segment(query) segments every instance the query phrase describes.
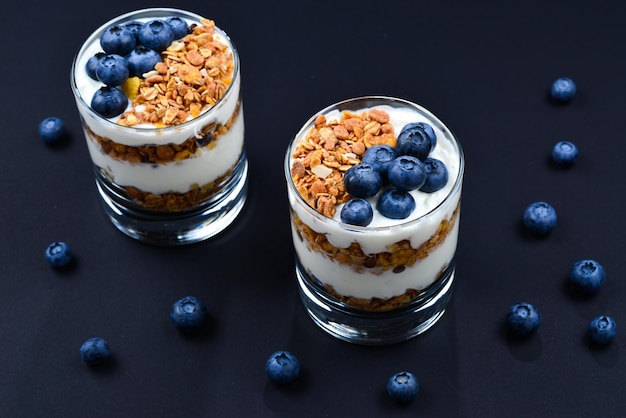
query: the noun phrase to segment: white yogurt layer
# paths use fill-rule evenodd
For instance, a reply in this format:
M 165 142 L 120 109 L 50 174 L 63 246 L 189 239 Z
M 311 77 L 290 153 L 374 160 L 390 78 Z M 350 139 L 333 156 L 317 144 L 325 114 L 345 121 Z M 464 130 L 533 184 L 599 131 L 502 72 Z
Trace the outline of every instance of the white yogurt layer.
M 94 164 L 104 170 L 113 182 L 122 187 L 133 186 L 143 191 L 158 194 L 168 192 L 186 193 L 194 184 L 200 186 L 210 183 L 224 175 L 236 165 L 243 151 L 244 133 L 243 106 L 241 108 L 228 133 L 217 138 L 214 143 L 214 147 L 199 148 L 195 155 L 184 160 L 162 164 L 132 163 L 115 159 L 102 152 L 98 144 L 87 135 L 88 148 Z M 111 24 L 106 24 L 93 34 L 78 53 L 73 74 L 75 87 L 81 96 L 76 98 L 79 111 L 85 124 L 97 135 L 128 146 L 180 144 L 191 138 L 201 138 L 201 133 L 204 127 L 211 123 L 224 125 L 232 118 L 240 99 L 240 88 L 239 65 L 236 58 L 235 69 L 232 83 L 224 97 L 207 112 L 181 125 L 163 128 L 147 125 L 129 127 L 118 125 L 114 122 L 119 118 L 105 119 L 88 108 L 93 95 L 103 84 L 88 77 L 85 67 L 88 59 L 101 50 L 99 42 L 100 33 Z M 226 44 L 234 54 L 234 49 L 227 35 L 216 27 L 215 39 Z M 164 19 L 172 15 L 165 14 L 161 16 L 152 16 L 144 18 L 131 17 L 115 24 L 125 23 L 132 20 L 145 21 L 160 18 Z M 193 20 L 188 17 L 180 16 L 190 24 L 200 24 L 200 20 Z
M 352 242 L 358 242 L 364 252 L 369 255 L 389 250 L 387 246 L 408 239 L 415 250 L 434 235 L 442 221 L 451 219 L 459 203 L 461 194 L 462 161 L 461 150 L 451 133 L 437 119 L 431 119 L 410 107 L 400 109 L 387 106 L 375 106 L 390 115 L 396 138 L 404 125 L 411 122 L 428 122 L 433 128 L 437 136 L 437 146 L 430 155 L 444 162 L 448 170 L 449 180 L 444 188 L 434 193 L 427 193 L 416 190 L 411 192 L 417 207 L 408 219 L 399 220 L 386 218 L 375 211 L 377 196 L 369 200 L 374 210 L 374 219 L 368 227 L 356 227 L 340 222 L 340 206 L 333 220 L 325 217 L 306 204 L 292 187 L 288 187 L 288 195 L 292 209 L 302 222 L 318 233 L 324 234 L 332 245 L 338 248 L 348 248 Z M 334 288 L 341 295 L 367 299 L 376 297 L 385 299 L 403 294 L 409 289 L 421 290 L 431 285 L 453 260 L 458 239 L 459 217 L 457 216 L 454 226 L 441 245 L 429 253 L 427 257 L 397 273 L 390 270 L 383 273 L 364 270 L 357 272 L 351 266 L 339 263 L 316 251 L 311 251 L 292 226 L 294 248 L 303 267 L 319 281 Z M 340 118 L 340 113 L 335 111 L 325 115 L 328 121 Z M 353 113 L 361 113 L 364 109 Z

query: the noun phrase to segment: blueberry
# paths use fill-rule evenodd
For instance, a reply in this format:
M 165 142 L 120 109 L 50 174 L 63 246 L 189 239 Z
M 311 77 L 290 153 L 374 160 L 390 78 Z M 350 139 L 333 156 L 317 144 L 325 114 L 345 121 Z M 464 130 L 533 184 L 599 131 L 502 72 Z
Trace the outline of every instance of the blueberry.
M 433 147 L 433 143 L 429 134 L 423 126 L 413 123 L 404 126 L 398 136 L 396 146 L 399 155 L 409 155 L 417 158 L 423 161 L 429 154 Z
M 96 67 L 96 76 L 101 82 L 108 86 L 119 86 L 128 78 L 129 74 L 128 61 L 122 56 L 114 54 L 109 54 L 100 59 Z
M 525 210 L 523 217 L 523 223 L 526 228 L 532 232 L 539 235 L 548 235 L 554 228 L 557 221 L 557 215 L 555 210 L 548 202 L 539 201 L 531 204 Z
M 427 134 L 431 141 L 431 152 L 433 148 L 434 149 L 437 143 L 437 139 L 436 134 L 434 130 L 431 125 L 425 122 L 414 122 L 405 125 L 402 130 L 409 130 L 414 129 L 421 130 Z
M 65 137 L 66 133 L 66 128 L 65 124 L 63 120 L 57 117 L 52 116 L 44 119 L 40 122 L 38 130 L 40 138 L 45 142 L 50 144 L 58 141 Z
M 86 363 L 90 365 L 98 365 L 104 363 L 110 356 L 110 350 L 107 341 L 102 338 L 98 337 L 90 338 L 83 343 L 80 349 L 80 353 L 82 360 Z
M 415 208 L 416 204 L 414 199 L 408 192 L 395 189 L 391 189 L 382 193 L 378 200 L 376 209 L 384 216 L 391 219 L 405 219 L 412 213 Z
M 578 291 L 584 294 L 592 294 L 597 292 L 605 281 L 606 274 L 602 265 L 597 261 L 590 259 L 576 261 L 572 266 L 568 278 L 570 284 Z
M 265 367 L 266 374 L 271 381 L 280 384 L 285 384 L 293 381 L 300 375 L 300 363 L 296 356 L 287 351 L 277 351 L 270 355 L 270 356 L 266 362 Z
M 347 192 L 354 197 L 359 198 L 366 198 L 371 197 L 377 194 L 382 185 L 382 177 L 371 165 L 360 163 L 347 170 L 344 176 L 344 184 Z
M 416 396 L 419 390 L 419 381 L 413 373 L 406 371 L 403 371 L 396 373 L 390 377 L 387 383 L 387 392 L 390 398 L 397 401 L 406 402 L 413 400 Z
M 387 175 L 388 169 L 391 164 L 397 157 L 397 151 L 389 145 L 384 144 L 382 145 L 377 145 L 367 149 L 362 158 L 361 163 L 371 165 L 374 169 L 378 171 L 385 183 L 387 180 Z
M 70 246 L 64 242 L 59 241 L 51 243 L 46 249 L 45 252 L 45 258 L 48 262 L 48 263 L 54 267 L 62 267 L 68 264 L 72 259 L 73 255 Z
M 373 218 L 373 210 L 370 204 L 367 200 L 359 198 L 354 198 L 345 203 L 340 213 L 341 221 L 348 224 L 359 226 L 366 226 L 370 224 Z
M 395 159 L 390 165 L 387 173 L 390 184 L 399 190 L 408 191 L 420 188 L 426 182 L 427 173 L 423 163 L 415 157 L 404 155 Z
M 541 321 L 541 317 L 537 308 L 531 304 L 523 302 L 512 305 L 507 311 L 505 319 L 505 324 L 508 331 L 517 336 L 525 336 L 530 334 L 536 330 L 539 326 Z
M 432 193 L 444 188 L 448 181 L 448 170 L 444 163 L 440 160 L 433 158 L 426 158 L 423 162 L 426 173 L 426 180 L 420 190 L 427 193 Z
M 172 306 L 170 312 L 170 318 L 173 326 L 181 330 L 192 330 L 201 327 L 207 316 L 207 312 L 204 303 L 196 297 L 192 296 L 186 296 L 176 301 Z
M 164 51 L 172 42 L 175 38 L 174 32 L 169 24 L 162 20 L 157 19 L 147 22 L 141 29 L 138 34 L 141 44 L 150 49 L 152 49 L 158 52 Z
M 578 150 L 575 144 L 569 141 L 558 141 L 554 146 L 551 155 L 554 162 L 559 165 L 564 166 L 569 166 L 573 165 L 578 157 Z
M 124 24 L 124 27 L 130 31 L 132 33 L 136 40 L 136 47 L 139 43 L 139 35 L 138 37 L 139 32 L 143 26 L 143 23 L 138 21 L 132 21 Z
M 133 50 L 126 58 L 128 63 L 129 76 L 141 76 L 145 73 L 154 69 L 155 65 L 159 62 L 162 62 L 162 57 L 158 52 L 140 45 Z
M 576 92 L 576 85 L 572 79 L 567 77 L 561 77 L 554 81 L 551 87 L 551 97 L 556 100 L 560 102 L 568 102 L 575 96 Z
M 129 53 L 136 46 L 136 39 L 133 33 L 124 26 L 114 25 L 114 26 L 107 28 L 102 34 L 100 38 L 100 44 L 105 53 L 110 54 L 115 54 L 123 56 Z
M 111 118 L 122 114 L 125 110 L 128 104 L 128 98 L 121 90 L 115 87 L 104 86 L 95 92 L 91 102 L 92 109 L 97 113 L 106 118 Z
M 90 57 L 86 64 L 86 70 L 87 74 L 90 78 L 94 80 L 99 81 L 96 74 L 96 70 L 97 66 L 100 61 L 106 54 L 103 52 L 99 52 L 94 55 Z
M 617 330 L 617 325 L 613 318 L 608 316 L 602 315 L 596 317 L 589 323 L 588 330 L 588 335 L 592 341 L 598 344 L 607 344 L 611 342 L 615 338 Z
M 174 34 L 174 39 L 179 39 L 185 37 L 189 32 L 189 25 L 185 20 L 177 16 L 173 16 L 166 19 L 166 21 L 170 26 Z

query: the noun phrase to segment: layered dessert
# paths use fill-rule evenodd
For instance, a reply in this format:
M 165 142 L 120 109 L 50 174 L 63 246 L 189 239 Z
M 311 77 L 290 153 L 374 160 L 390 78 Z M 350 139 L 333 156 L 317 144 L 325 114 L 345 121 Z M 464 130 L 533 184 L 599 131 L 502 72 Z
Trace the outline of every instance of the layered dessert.
M 461 189 L 464 162 L 460 145 L 445 125 L 424 109 L 410 103 L 392 99 L 376 98 L 359 104 L 365 107 L 348 109 L 332 106 L 307 122 L 292 143 L 286 158 L 286 168 L 294 245 L 299 267 L 310 282 L 323 293 L 351 307 L 370 312 L 384 312 L 409 305 L 440 280 L 450 276 L 453 269 L 458 236 Z M 426 158 L 441 161 L 447 170 L 447 179 L 435 190 L 424 187 L 403 190 L 403 195 L 414 202 L 413 209 L 399 216 L 388 215 L 380 198 L 395 187 L 387 178 L 373 195 L 357 198 L 349 192 L 355 188 L 345 181 L 352 168 L 362 165 L 367 151 L 382 146 L 397 150 L 399 134 L 406 128 L 416 124 L 428 128 L 434 140 Z M 346 223 L 343 208 L 355 199 L 368 202 L 372 212 L 365 224 Z M 357 215 L 366 210 L 358 206 Z
M 230 181 L 244 163 L 244 122 L 240 91 L 239 59 L 231 40 L 212 20 L 173 9 L 150 9 L 143 13 L 132 13 L 118 18 L 104 25 L 88 38 L 75 59 L 71 80 L 87 140 L 89 152 L 99 176 L 111 194 L 127 200 L 141 209 L 166 213 L 189 211 L 210 202 Z M 161 46 L 147 45 L 150 40 L 139 35 L 141 28 L 150 25 L 169 31 L 171 19 L 184 29 Z M 130 62 L 128 76 L 118 81 L 109 81 L 105 76 L 122 66 L 115 62 L 94 77 L 93 62 L 114 55 Z M 106 35 L 120 37 L 129 29 L 135 36 L 133 52 L 110 51 L 104 40 Z M 142 60 L 153 56 L 154 62 L 148 67 L 136 71 L 131 54 L 140 54 Z

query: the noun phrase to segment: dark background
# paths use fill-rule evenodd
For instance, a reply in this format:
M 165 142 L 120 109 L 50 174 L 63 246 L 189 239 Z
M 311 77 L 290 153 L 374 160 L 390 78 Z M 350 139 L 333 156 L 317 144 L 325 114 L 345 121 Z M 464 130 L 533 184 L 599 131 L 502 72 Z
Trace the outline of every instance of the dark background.
M 624 344 L 626 340 L 623 183 L 626 146 L 623 129 L 626 92 L 626 3 L 619 1 L 344 1 L 249 1 L 191 2 L 21 0 L 2 5 L 1 140 L 0 271 L 0 417 L 338 417 L 348 416 L 433 417 L 622 416 L 626 413 Z M 441 118 L 459 136 L 467 156 L 455 290 L 449 310 L 435 328 L 410 341 L 387 347 L 356 346 L 327 336 L 309 320 L 297 297 L 283 168 L 285 147 L 302 124 L 316 111 L 338 100 L 369 94 L 396 96 L 421 104 Z M 69 82 L 71 60 L 90 32 L 120 13 L 151 6 L 179 7 L 209 17 L 230 34 L 241 55 L 247 150 L 250 164 L 249 202 L 235 225 L 213 240 L 182 248 L 157 248 L 136 242 L 114 229 L 103 214 Z M 192 339 L 179 334 L 168 321 L 169 308 L 175 300 L 190 293 L 206 301 L 211 320 L 206 330 Z M 583 299 L 568 292 L 564 281 L 573 262 L 582 258 L 596 258 L 607 270 L 606 284 L 595 297 Z M 505 309 L 521 300 L 537 305 L 543 317 L 539 331 L 527 341 L 511 341 L 502 334 Z M 545 239 L 530 238 L 520 227 L 524 207 L 536 200 L 547 200 L 558 210 L 558 227 Z M 278 388 L 264 374 L 265 359 L 277 349 L 291 350 L 301 360 L 302 374 L 294 384 Z M 385 394 L 386 379 L 399 370 L 412 370 L 422 383 L 418 397 L 406 407 L 392 403 Z M 591 346 L 585 338 L 587 323 L 598 314 L 612 315 L 620 328 L 615 342 L 603 349 Z M 81 343 L 94 335 L 109 340 L 114 362 L 101 370 L 90 369 L 78 356 Z M 51 114 L 65 119 L 72 136 L 63 146 L 49 147 L 38 138 L 38 123 Z M 46 246 L 57 239 L 71 244 L 76 262 L 69 270 L 56 271 L 43 260 Z M 549 155 L 555 141 L 570 140 L 578 145 L 581 157 L 572 169 L 559 169 L 550 164 Z M 549 102 L 547 94 L 553 79 L 569 75 L 578 84 L 578 95 L 563 107 Z

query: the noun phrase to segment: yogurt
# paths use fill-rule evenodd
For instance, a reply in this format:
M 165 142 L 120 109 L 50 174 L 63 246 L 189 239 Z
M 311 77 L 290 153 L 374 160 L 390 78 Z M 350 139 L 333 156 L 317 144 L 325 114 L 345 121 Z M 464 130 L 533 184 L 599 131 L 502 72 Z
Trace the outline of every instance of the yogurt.
M 417 190 L 410 192 L 416 203 L 416 208 L 408 218 L 400 220 L 386 218 L 376 211 L 376 201 L 381 192 L 369 200 L 374 210 L 373 220 L 368 226 L 362 227 L 342 223 L 340 217 L 342 203 L 338 200 L 333 217 L 326 216 L 313 208 L 309 199 L 300 192 L 303 187 L 301 178 L 292 176 L 294 166 L 302 156 L 297 150 L 304 146 L 311 147 L 307 134 L 316 124 L 317 115 L 307 122 L 296 136 L 287 153 L 285 167 L 288 180 L 288 196 L 291 210 L 293 243 L 296 255 L 305 276 L 332 296 L 350 305 L 367 310 L 376 302 L 377 310 L 388 301 L 396 308 L 398 299 L 408 303 L 442 277 L 444 273 L 453 267 L 458 237 L 461 190 L 464 165 L 463 153 L 457 140 L 444 124 L 428 111 L 414 104 L 397 99 L 377 97 L 359 102 L 362 107 L 347 109 L 350 114 L 363 114 L 375 109 L 389 114 L 389 120 L 384 129 L 394 128 L 392 134 L 395 139 L 405 124 L 412 122 L 426 122 L 432 126 L 437 136 L 437 145 L 429 156 L 444 161 L 448 171 L 448 183 L 440 190 L 430 194 Z M 347 108 L 340 103 L 321 112 L 330 126 L 335 126 L 332 121 L 342 119 Z M 346 138 L 342 145 L 345 149 L 351 142 Z M 333 191 L 332 185 L 326 190 Z M 306 176 L 312 176 L 307 170 Z
M 103 84 L 90 78 L 84 69 L 89 58 L 101 51 L 99 40 L 102 33 L 113 24 L 122 24 L 132 21 L 146 21 L 154 19 L 165 19 L 173 15 L 181 17 L 191 25 L 203 25 L 208 21 L 192 13 L 169 9 L 153 9 L 139 17 L 131 13 L 117 18 L 105 24 L 91 35 L 77 54 L 72 71 L 71 82 L 86 135 L 89 153 L 97 170 L 115 189 L 125 191 L 135 204 L 159 211 L 188 210 L 208 200 L 232 174 L 245 158 L 244 149 L 244 121 L 240 90 L 241 85 L 238 53 L 226 33 L 215 26 L 212 41 L 225 46 L 226 53 L 231 55 L 232 67 L 226 79 L 216 81 L 224 90 L 223 96 L 212 105 L 204 104 L 200 115 L 189 116 L 185 122 L 170 126 L 160 122 L 153 124 L 143 122 L 132 126 L 121 125 L 119 117 L 107 119 L 90 109 L 91 97 Z M 172 207 L 150 206 L 142 200 L 146 196 L 156 196 L 165 201 L 174 196 L 181 203 Z M 142 111 L 146 105 L 129 100 L 128 110 Z

